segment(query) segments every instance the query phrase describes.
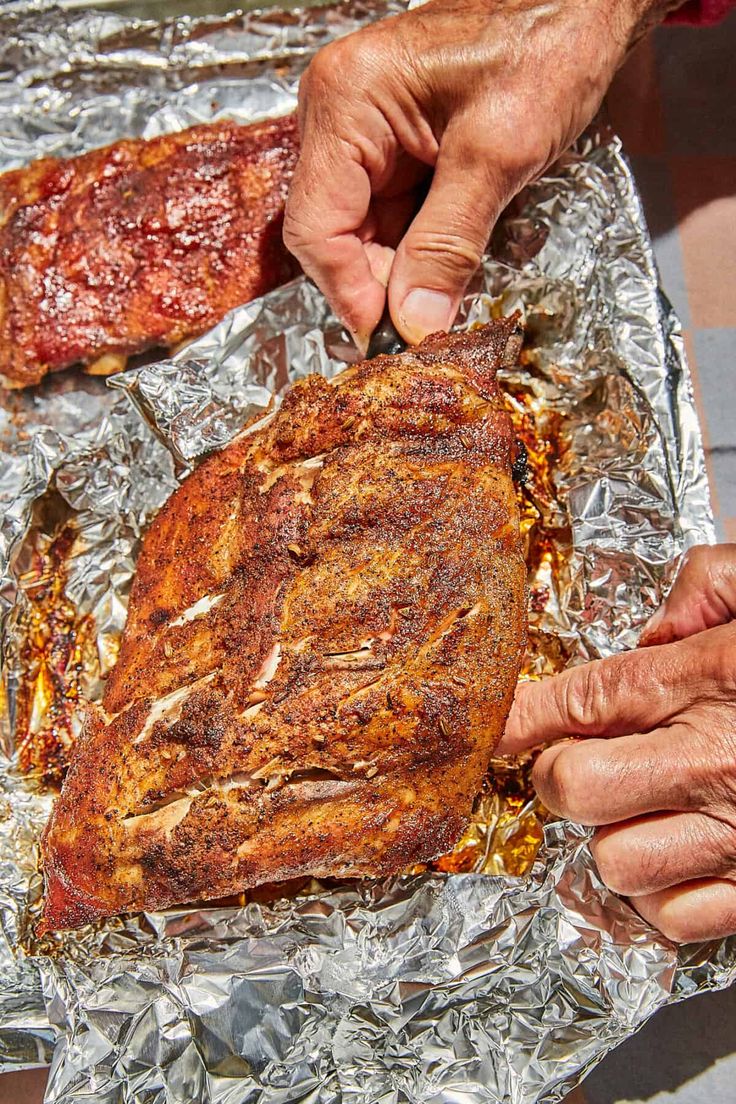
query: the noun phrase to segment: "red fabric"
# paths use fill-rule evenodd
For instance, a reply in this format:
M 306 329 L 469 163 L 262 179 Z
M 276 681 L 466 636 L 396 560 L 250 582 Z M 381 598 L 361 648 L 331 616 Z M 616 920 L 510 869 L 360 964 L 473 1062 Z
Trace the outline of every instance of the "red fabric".
M 719 23 L 736 5 L 736 0 L 689 0 L 684 5 L 668 15 L 666 22 L 679 23 L 702 26 L 709 26 Z

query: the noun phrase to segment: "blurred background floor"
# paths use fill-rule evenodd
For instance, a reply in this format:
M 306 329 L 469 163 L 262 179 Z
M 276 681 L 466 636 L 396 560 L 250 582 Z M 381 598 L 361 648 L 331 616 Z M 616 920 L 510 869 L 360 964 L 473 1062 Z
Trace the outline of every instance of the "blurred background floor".
M 616 79 L 607 99 L 610 117 L 633 164 L 654 244 L 663 287 L 682 320 L 702 427 L 719 539 L 736 541 L 736 12 L 715 29 L 663 28 L 638 47 Z M 612 1053 L 590 1076 L 568 1104 L 736 1104 L 736 986 L 729 991 L 697 997 L 659 1013 L 638 1035 Z
M 633 163 L 654 242 L 663 284 L 683 323 L 704 436 L 719 538 L 736 541 L 736 11 L 723 25 L 712 29 L 664 28 L 638 47 L 618 76 L 608 98 L 610 116 Z M 726 992 L 701 996 L 662 1011 L 635 1037 L 612 1053 L 565 1104 L 736 1104 L 736 987 Z M 0 1104 L 42 1104 L 46 1071 L 26 1071 L 0 1077 Z
M 616 79 L 608 97 L 609 113 L 634 167 L 654 244 L 664 289 L 675 306 L 684 327 L 707 454 L 713 502 L 720 539 L 736 539 L 736 365 L 736 11 L 718 27 L 703 30 L 666 26 L 638 47 Z

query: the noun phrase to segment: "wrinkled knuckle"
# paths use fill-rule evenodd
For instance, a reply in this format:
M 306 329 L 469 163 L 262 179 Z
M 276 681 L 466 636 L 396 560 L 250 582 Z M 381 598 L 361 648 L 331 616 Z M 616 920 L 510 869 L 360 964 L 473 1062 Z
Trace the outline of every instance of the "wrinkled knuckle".
M 603 719 L 606 715 L 609 697 L 608 679 L 603 666 L 596 664 L 577 668 L 562 684 L 560 688 L 563 694 L 562 711 L 563 716 L 568 717 L 574 726 L 596 732 L 602 725 Z
M 343 93 L 350 90 L 364 89 L 368 83 L 374 62 L 376 61 L 374 44 L 368 40 L 373 37 L 356 34 L 337 39 L 326 45 L 316 54 L 307 71 L 310 75 L 311 93 L 316 94 L 337 89 Z
M 604 861 L 604 870 L 599 866 L 599 871 L 603 880 L 612 891 L 622 896 L 635 896 L 656 891 L 667 886 L 671 879 L 669 872 L 671 857 L 671 843 L 664 834 L 659 841 L 650 842 L 649 846 L 635 851 L 622 842 L 618 846 L 617 852 Z
M 708 570 L 713 563 L 716 562 L 718 557 L 714 555 L 715 550 L 712 546 L 704 545 L 697 545 L 690 548 L 684 556 L 681 569 L 680 574 L 687 572 L 698 574 Z
M 622 896 L 634 896 L 648 892 L 652 882 L 662 875 L 662 857 L 633 849 L 630 839 L 622 838 L 617 828 L 609 829 L 604 827 L 596 832 L 589 845 L 601 879 L 610 890 Z
M 460 234 L 438 230 L 417 235 L 406 243 L 406 251 L 411 262 L 425 264 L 431 262 L 433 271 L 452 280 L 458 277 L 465 277 L 473 273 L 479 264 L 482 254 L 482 247 Z
M 659 847 L 655 846 L 638 855 L 635 862 L 629 859 L 630 866 L 626 877 L 619 878 L 619 887 L 614 890 L 622 895 L 629 896 L 639 893 L 655 891 L 667 885 L 670 880 L 668 873 L 668 857 L 665 851 L 666 841 L 663 840 Z
M 598 832 L 591 842 L 590 847 L 601 879 L 607 887 L 615 893 L 622 895 L 634 895 L 639 888 L 636 878 L 632 876 L 626 851 L 616 837 Z
M 526 736 L 536 732 L 539 728 L 539 690 L 537 684 L 521 682 L 516 687 L 511 714 L 514 719 L 516 730 Z
M 714 818 L 712 831 L 707 837 L 701 829 L 694 839 L 693 846 L 700 853 L 707 846 L 710 853 L 719 853 L 721 841 L 716 838 L 722 822 L 736 824 L 736 733 L 716 733 L 716 722 L 712 722 L 706 733 L 696 731 L 692 737 L 692 747 L 682 750 L 678 756 L 677 773 L 674 777 L 673 794 L 682 810 L 701 813 Z
M 662 688 L 666 668 L 660 656 L 647 650 L 630 653 L 625 653 L 616 657 L 614 666 L 611 667 L 608 688 L 610 695 L 631 697 L 637 699 L 646 699 L 646 695 L 656 695 Z M 670 655 L 665 662 L 672 665 L 677 661 Z
M 694 653 L 693 660 L 696 666 L 701 669 L 706 662 L 712 680 L 717 690 L 725 691 L 730 700 L 736 687 L 736 633 L 732 631 L 733 625 L 725 626 L 723 631 L 717 630 L 717 637 L 705 647 L 695 637 L 691 645 Z
M 295 212 L 293 207 L 290 202 L 285 209 L 282 233 L 283 240 L 287 248 L 293 253 L 298 253 L 307 244 L 308 236 L 306 225 Z
M 586 749 L 580 746 L 570 746 L 557 753 L 545 776 L 541 798 L 551 811 L 578 823 L 589 823 L 592 815 L 596 780 Z
M 552 768 L 552 789 L 557 798 L 558 806 L 557 811 L 563 813 L 570 820 L 581 823 L 587 820 L 589 803 L 586 771 L 582 771 L 578 756 L 574 755 L 572 749 L 559 755 Z
M 707 745 L 711 733 L 707 736 L 695 725 L 685 720 L 682 724 L 682 738 L 677 738 L 670 745 L 666 729 L 664 729 L 661 750 L 661 763 L 652 763 L 653 771 L 658 765 L 661 769 L 660 777 L 666 777 L 671 803 L 682 811 L 693 812 L 703 811 L 703 807 L 708 805 L 719 790 L 720 776 L 722 772 L 719 759 Z
M 684 555 L 678 577 L 688 573 L 694 576 L 716 576 L 723 571 L 733 567 L 736 557 L 736 544 L 724 544 L 710 545 L 703 544 L 692 546 Z
M 682 560 L 667 600 L 686 598 L 691 602 L 710 593 L 719 570 L 718 557 L 713 555 L 714 549 L 709 546 L 698 545 L 688 549 Z
M 698 941 L 703 933 L 698 922 L 676 914 L 672 916 L 665 914 L 658 918 L 655 925 L 662 934 L 673 943 L 682 944 Z
M 541 753 L 534 763 L 531 776 L 532 783 L 537 793 L 549 811 L 553 813 L 560 812 L 560 796 L 558 782 L 558 774 L 553 772 L 553 766 L 556 761 L 557 754 L 554 750 L 550 749 Z
M 322 89 L 334 85 L 343 66 L 348 63 L 346 43 L 337 39 L 321 48 L 310 63 L 305 75 L 307 83 L 307 89 L 310 94 L 319 93 Z

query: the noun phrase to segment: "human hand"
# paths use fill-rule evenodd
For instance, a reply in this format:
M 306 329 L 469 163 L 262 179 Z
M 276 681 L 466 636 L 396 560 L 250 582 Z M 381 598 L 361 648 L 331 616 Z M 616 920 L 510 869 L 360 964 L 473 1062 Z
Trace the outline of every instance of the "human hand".
M 548 741 L 559 741 L 539 755 L 533 769 L 533 781 L 543 803 L 552 812 L 597 829 L 590 845 L 602 880 L 616 893 L 628 896 L 639 913 L 671 939 L 681 943 L 736 934 L 736 545 L 694 548 L 686 558 L 667 601 L 645 628 L 639 649 L 572 669 L 547 681 L 520 684 L 500 751 L 510 754 Z M 565 737 L 584 737 L 574 743 Z
M 557 158 L 591 120 L 631 41 L 678 0 L 433 0 L 418 9 L 369 26 L 320 50 L 302 79 L 300 93 L 301 154 L 286 207 L 284 241 L 326 295 L 363 350 L 388 301 L 392 317 L 403 338 L 412 343 L 452 324 L 464 288 L 479 263 L 498 215 L 516 193 Z

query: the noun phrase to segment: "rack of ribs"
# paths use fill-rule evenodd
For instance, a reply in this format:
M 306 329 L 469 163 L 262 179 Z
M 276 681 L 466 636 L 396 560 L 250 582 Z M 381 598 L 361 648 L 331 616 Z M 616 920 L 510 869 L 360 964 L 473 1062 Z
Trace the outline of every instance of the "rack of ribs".
M 330 382 L 316 375 L 296 384 L 281 403 L 189 476 L 154 519 L 140 552 L 119 659 L 110 676 L 101 707 L 89 706 L 84 730 L 43 839 L 46 928 L 73 928 L 97 917 L 229 895 L 254 886 L 302 877 L 380 877 L 444 854 L 461 835 L 505 722 L 525 645 L 525 571 L 512 473 L 516 444 L 496 379 L 497 366 L 515 361 L 522 340 L 515 316 L 465 334 L 433 336 L 414 349 L 351 367 Z
M 154 347 L 171 347 L 208 329 L 232 308 L 258 296 L 293 277 L 297 271 L 281 240 L 283 206 L 299 148 L 296 118 L 292 115 L 243 126 L 225 120 L 148 140 L 127 140 L 66 160 L 47 158 L 0 176 L 0 377 L 6 386 L 21 387 L 37 383 L 47 373 L 81 362 L 100 374 L 123 369 L 127 357 Z

